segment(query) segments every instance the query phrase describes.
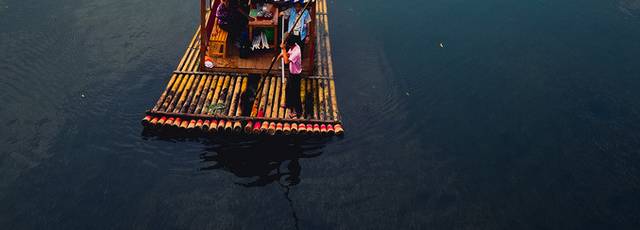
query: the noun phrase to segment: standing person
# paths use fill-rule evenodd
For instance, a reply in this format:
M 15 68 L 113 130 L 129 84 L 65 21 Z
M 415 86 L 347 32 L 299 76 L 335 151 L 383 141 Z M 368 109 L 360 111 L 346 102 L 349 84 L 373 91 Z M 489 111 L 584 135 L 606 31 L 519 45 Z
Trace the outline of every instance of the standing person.
M 289 64 L 289 69 L 290 73 L 287 79 L 286 90 L 286 108 L 291 109 L 290 118 L 297 118 L 298 114 L 297 113 L 301 111 L 300 88 L 300 84 L 302 68 L 301 51 L 301 47 L 293 40 L 289 39 L 286 46 L 283 42 L 280 46 L 282 51 L 279 57 L 284 59 L 285 64 Z
M 249 0 L 231 0 L 233 4 L 231 4 L 234 10 L 234 18 L 236 21 L 236 29 L 238 36 L 236 42 L 236 46 L 239 47 L 247 45 L 248 39 L 248 23 L 251 21 L 255 21 L 256 19 L 250 16 L 249 12 L 250 12 Z
M 280 13 L 280 15 L 288 19 L 288 31 L 291 31 L 292 33 L 289 37 L 289 39 L 295 41 L 300 47 L 303 51 L 306 43 L 307 45 L 310 41 L 309 30 L 308 30 L 311 19 L 308 9 L 303 11 L 303 5 L 300 1 L 295 3 L 293 7 Z M 302 15 L 299 22 L 293 27 L 295 23 L 297 18 L 300 14 Z M 287 35 L 285 33 L 285 38 Z
M 256 19 L 249 16 L 248 2 L 245 0 L 221 0 L 221 1 L 216 10 L 216 15 L 218 27 L 223 30 L 229 33 L 230 37 L 236 44 L 236 46 L 240 47 L 240 43 L 245 39 L 248 22 Z M 213 32 L 217 33 L 218 31 Z
M 221 0 L 221 2 L 218 6 L 216 10 L 216 16 L 218 27 L 223 30 L 229 33 L 233 33 L 235 28 L 234 29 L 233 20 L 233 11 L 230 4 L 229 0 Z

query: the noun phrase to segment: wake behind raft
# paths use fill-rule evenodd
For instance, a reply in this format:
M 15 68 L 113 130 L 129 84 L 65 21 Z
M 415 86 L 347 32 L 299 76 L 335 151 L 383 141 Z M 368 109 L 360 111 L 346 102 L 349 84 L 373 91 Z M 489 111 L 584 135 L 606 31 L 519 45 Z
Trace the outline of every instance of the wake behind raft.
M 296 0 L 284 1 L 265 1 L 239 6 L 238 11 L 246 8 L 250 20 L 234 34 L 244 34 L 246 39 L 234 38 L 220 26 L 215 13 L 225 6 L 220 0 L 200 0 L 201 10 L 201 22 L 176 69 L 172 74 L 164 91 L 152 109 L 148 110 L 141 123 L 148 129 L 181 130 L 206 134 L 319 135 L 340 135 L 344 133 L 337 101 L 333 71 L 326 0 L 308 0 L 298 5 Z M 294 39 L 300 40 L 298 23 L 307 31 L 308 42 L 300 43 L 302 48 L 302 73 L 298 76 L 291 76 L 288 69 L 280 59 L 275 63 L 274 57 L 280 53 L 279 45 L 283 40 Z M 287 85 L 292 77 L 300 77 L 299 94 L 287 95 Z M 300 111 L 293 111 L 286 103 L 288 97 L 298 97 Z M 296 28 L 295 32 L 288 27 Z M 295 23 L 289 22 L 295 18 Z

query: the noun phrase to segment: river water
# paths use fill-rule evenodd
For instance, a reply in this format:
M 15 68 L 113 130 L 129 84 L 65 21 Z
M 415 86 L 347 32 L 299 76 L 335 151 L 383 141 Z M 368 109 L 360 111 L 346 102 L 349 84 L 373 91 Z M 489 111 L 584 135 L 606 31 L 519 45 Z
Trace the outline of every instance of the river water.
M 144 134 L 140 122 L 143 112 L 152 106 L 164 87 L 198 22 L 198 1 L 88 0 L 0 0 L 0 205 L 0 225 L 2 229 L 458 229 L 638 229 L 640 225 L 640 13 L 639 0 L 593 0 L 479 1 L 441 0 L 417 1 L 350 0 L 328 1 L 338 97 L 347 135 L 326 142 L 317 140 L 251 140 L 160 137 Z

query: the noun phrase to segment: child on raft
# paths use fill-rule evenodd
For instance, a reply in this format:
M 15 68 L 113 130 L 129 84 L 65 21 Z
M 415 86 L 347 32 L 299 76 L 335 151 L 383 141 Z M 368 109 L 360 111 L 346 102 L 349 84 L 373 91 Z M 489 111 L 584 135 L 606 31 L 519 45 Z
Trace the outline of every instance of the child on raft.
M 302 68 L 301 48 L 294 39 L 288 39 L 286 46 L 283 42 L 280 46 L 282 51 L 278 58 L 283 58 L 284 62 L 289 65 L 289 77 L 287 78 L 286 91 L 286 108 L 291 109 L 290 118 L 294 119 L 298 117 L 298 112 L 302 111 L 301 110 L 300 89 L 300 84 Z

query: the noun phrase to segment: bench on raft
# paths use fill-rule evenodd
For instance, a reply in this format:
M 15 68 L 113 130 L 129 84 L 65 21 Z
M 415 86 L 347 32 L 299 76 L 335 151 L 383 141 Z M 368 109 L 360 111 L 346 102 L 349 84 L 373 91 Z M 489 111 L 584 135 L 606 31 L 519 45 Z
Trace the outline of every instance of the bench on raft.
M 227 48 L 228 32 L 221 29 L 218 24 L 216 19 L 214 25 L 212 32 L 212 36 L 210 36 L 209 45 L 208 56 L 220 56 L 224 58 L 228 57 L 227 56 Z

